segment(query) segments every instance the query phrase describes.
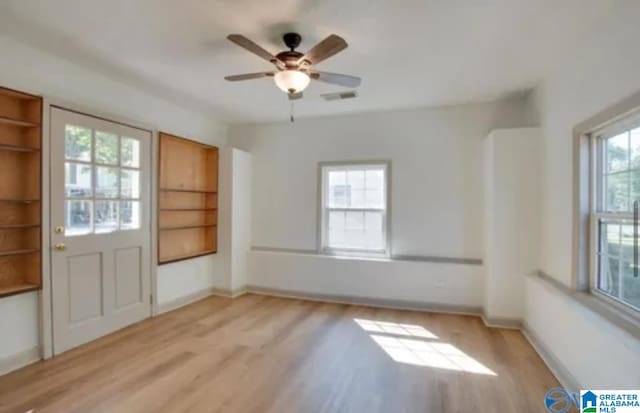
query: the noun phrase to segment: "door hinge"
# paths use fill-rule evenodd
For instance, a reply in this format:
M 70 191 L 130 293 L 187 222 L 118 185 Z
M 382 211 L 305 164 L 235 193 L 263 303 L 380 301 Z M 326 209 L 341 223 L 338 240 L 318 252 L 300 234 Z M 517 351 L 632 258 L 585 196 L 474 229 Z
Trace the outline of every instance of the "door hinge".
M 154 295 L 150 294 L 150 304 L 153 305 L 153 296 Z

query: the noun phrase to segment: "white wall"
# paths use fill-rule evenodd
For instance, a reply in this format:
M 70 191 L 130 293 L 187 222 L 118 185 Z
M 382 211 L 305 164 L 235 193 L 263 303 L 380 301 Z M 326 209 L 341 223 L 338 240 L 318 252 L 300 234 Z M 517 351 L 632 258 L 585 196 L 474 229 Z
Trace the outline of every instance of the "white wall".
M 390 160 L 392 164 L 391 202 L 392 246 L 393 254 L 479 258 L 482 254 L 482 140 L 490 130 L 499 127 L 524 126 L 525 108 L 523 99 L 504 102 L 428 109 L 299 120 L 294 123 L 276 123 L 229 127 L 229 138 L 233 145 L 251 152 L 253 159 L 253 244 L 257 246 L 316 250 L 318 161 Z
M 484 180 L 485 192 L 485 236 L 484 240 L 485 254 L 485 279 L 484 308 L 485 314 L 489 320 L 502 318 L 520 320 L 524 312 L 524 276 L 537 270 L 539 261 L 539 208 L 540 188 L 539 157 L 541 138 L 539 129 L 535 128 L 493 130 L 485 140 L 485 176 Z
M 568 373 L 566 377 L 559 376 L 571 390 L 576 391 L 580 389 L 637 389 L 640 384 L 640 341 L 623 329 L 610 322 L 598 312 L 591 309 L 539 277 L 526 277 L 526 327 L 562 367 Z
M 229 148 L 229 156 L 232 161 L 232 176 L 230 196 L 231 202 L 231 252 L 229 262 L 231 267 L 229 272 L 231 281 L 230 288 L 232 292 L 238 292 L 247 286 L 248 280 L 248 255 L 251 245 L 252 215 L 251 211 L 252 171 L 251 154 L 235 148 Z
M 634 1 L 613 1 L 610 13 L 602 16 L 593 28 L 591 36 L 583 38 L 572 54 L 562 61 L 558 69 L 546 77 L 536 92 L 536 99 L 544 136 L 543 163 L 542 169 L 544 186 L 542 210 L 542 267 L 545 272 L 568 285 L 571 279 L 572 198 L 572 129 L 576 125 L 640 89 L 640 77 L 637 72 L 640 65 L 640 55 L 637 51 L 637 40 L 640 36 L 640 27 L 636 18 L 640 13 L 640 2 Z
M 253 160 L 253 223 L 252 240 L 254 246 L 294 250 L 313 251 L 317 250 L 318 162 L 325 161 L 366 160 L 391 160 L 391 242 L 393 255 L 465 258 L 483 258 L 482 237 L 482 140 L 495 127 L 517 127 L 526 125 L 526 106 L 523 98 L 508 101 L 459 106 L 300 120 L 295 123 L 279 123 L 233 126 L 229 129 L 229 142 L 250 152 Z M 312 293 L 451 304 L 478 308 L 482 306 L 482 267 L 477 265 L 393 262 L 339 259 L 278 252 L 252 251 L 250 255 L 249 284 L 256 287 Z
M 3 57 L 0 67 L 0 85 L 41 95 L 92 110 L 135 121 L 145 126 L 198 139 L 206 143 L 217 145 L 226 145 L 226 126 L 213 118 L 199 114 L 192 109 L 182 107 L 139 90 L 133 85 L 122 83 L 89 71 L 76 64 L 20 42 L 3 34 L 0 38 L 0 53 Z M 10 331 L 10 339 L 3 336 L 0 342 L 0 358 L 9 358 L 38 346 L 38 322 L 37 293 L 29 293 L 0 300 L 0 324 L 5 332 Z M 160 302 L 173 299 L 213 286 L 225 269 L 225 254 L 211 256 L 160 267 L 158 271 L 158 286 Z M 227 195 L 221 192 L 221 198 Z M 43 207 L 47 208 L 46 199 Z
M 457 264 L 344 258 L 294 253 L 263 251 L 250 251 L 249 256 L 249 288 L 266 289 L 285 294 L 329 297 L 337 300 L 358 301 L 365 303 L 379 303 L 383 305 L 418 306 L 422 304 L 427 308 L 474 313 L 478 313 L 482 306 L 483 275 L 481 266 Z
M 558 63 L 558 68 L 547 76 L 535 92 L 535 100 L 543 131 L 543 161 L 541 169 L 543 184 L 541 216 L 542 237 L 541 244 L 541 267 L 544 272 L 566 285 L 570 285 L 572 262 L 572 181 L 573 177 L 572 130 L 576 125 L 640 89 L 640 55 L 637 43 L 640 33 L 637 17 L 640 13 L 640 1 L 616 1 L 611 3 L 611 7 L 591 29 L 592 36 L 585 36 L 570 55 Z M 528 282 L 526 292 L 527 307 L 525 321 L 538 336 L 551 353 L 566 366 L 582 388 L 606 387 L 610 388 L 636 386 L 640 383 L 637 373 L 640 369 L 638 341 L 632 341 L 636 357 L 629 353 L 628 341 L 617 340 L 621 332 L 613 332 L 609 322 L 586 317 L 584 311 L 577 311 L 554 296 L 552 289 L 535 286 L 532 282 Z

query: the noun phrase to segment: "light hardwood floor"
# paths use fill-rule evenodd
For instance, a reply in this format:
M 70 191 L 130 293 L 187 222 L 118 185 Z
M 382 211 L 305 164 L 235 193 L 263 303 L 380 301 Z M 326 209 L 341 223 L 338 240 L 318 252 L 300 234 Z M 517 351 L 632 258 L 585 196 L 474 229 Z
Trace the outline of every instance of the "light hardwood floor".
M 253 295 L 233 299 L 214 297 L 140 323 L 51 359 L 0 377 L 0 411 L 5 412 L 214 412 L 355 412 L 359 413 L 440 412 L 544 412 L 544 394 L 558 383 L 519 331 L 486 328 L 478 317 L 390 310 Z

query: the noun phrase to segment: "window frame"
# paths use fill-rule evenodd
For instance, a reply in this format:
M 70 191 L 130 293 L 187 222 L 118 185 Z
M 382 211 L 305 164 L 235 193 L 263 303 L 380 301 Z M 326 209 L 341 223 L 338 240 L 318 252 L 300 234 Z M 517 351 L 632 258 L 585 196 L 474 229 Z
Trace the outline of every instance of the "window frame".
M 318 187 L 317 250 L 319 254 L 328 255 L 361 257 L 382 258 L 390 258 L 391 252 L 391 162 L 387 160 L 361 160 L 357 161 L 342 161 L 318 162 Z M 352 169 L 357 170 L 369 168 L 380 168 L 384 168 L 384 196 L 385 206 L 384 210 L 372 208 L 329 208 L 325 206 L 328 189 L 328 181 L 326 177 L 331 170 L 347 170 Z M 373 211 L 377 212 L 382 211 L 384 248 L 379 250 L 352 248 L 332 248 L 327 245 L 328 237 L 328 210 L 361 211 Z
M 600 258 L 601 239 L 599 226 L 601 220 L 609 220 L 622 222 L 627 221 L 633 222 L 634 216 L 633 211 L 616 212 L 606 211 L 606 197 L 604 181 L 606 174 L 606 154 L 605 150 L 606 140 L 626 131 L 640 127 L 640 110 L 635 110 L 625 116 L 614 118 L 598 127 L 592 129 L 582 136 L 587 139 L 589 152 L 589 209 L 588 214 L 589 236 L 588 255 L 589 267 L 586 282 L 586 290 L 595 297 L 632 318 L 640 320 L 640 310 L 622 299 L 606 293 L 598 287 L 600 267 Z M 640 169 L 630 167 L 619 172 L 629 172 Z

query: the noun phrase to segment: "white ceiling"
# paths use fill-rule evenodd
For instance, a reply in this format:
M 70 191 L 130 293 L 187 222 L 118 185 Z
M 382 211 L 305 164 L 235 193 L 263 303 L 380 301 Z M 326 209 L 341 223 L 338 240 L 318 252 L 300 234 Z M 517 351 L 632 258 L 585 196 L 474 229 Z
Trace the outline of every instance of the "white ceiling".
M 229 122 L 255 122 L 287 119 L 290 105 L 285 96 L 268 78 L 237 83 L 225 82 L 223 76 L 271 69 L 270 64 L 224 39 L 230 33 L 244 34 L 273 53 L 285 49 L 279 38 L 285 31 L 296 30 L 304 37 L 300 49 L 304 51 L 331 33 L 342 35 L 350 45 L 348 49 L 318 65 L 318 69 L 361 76 L 363 80 L 358 99 L 325 103 L 318 94 L 342 90 L 336 87 L 312 81 L 303 100 L 295 103 L 297 116 L 312 116 L 483 101 L 521 92 L 534 86 L 556 61 L 570 54 L 576 43 L 611 6 L 609 1 L 595 0 L 111 0 L 3 0 L 12 23 L 11 34 L 38 43 L 54 52 L 180 102 L 187 103 Z

